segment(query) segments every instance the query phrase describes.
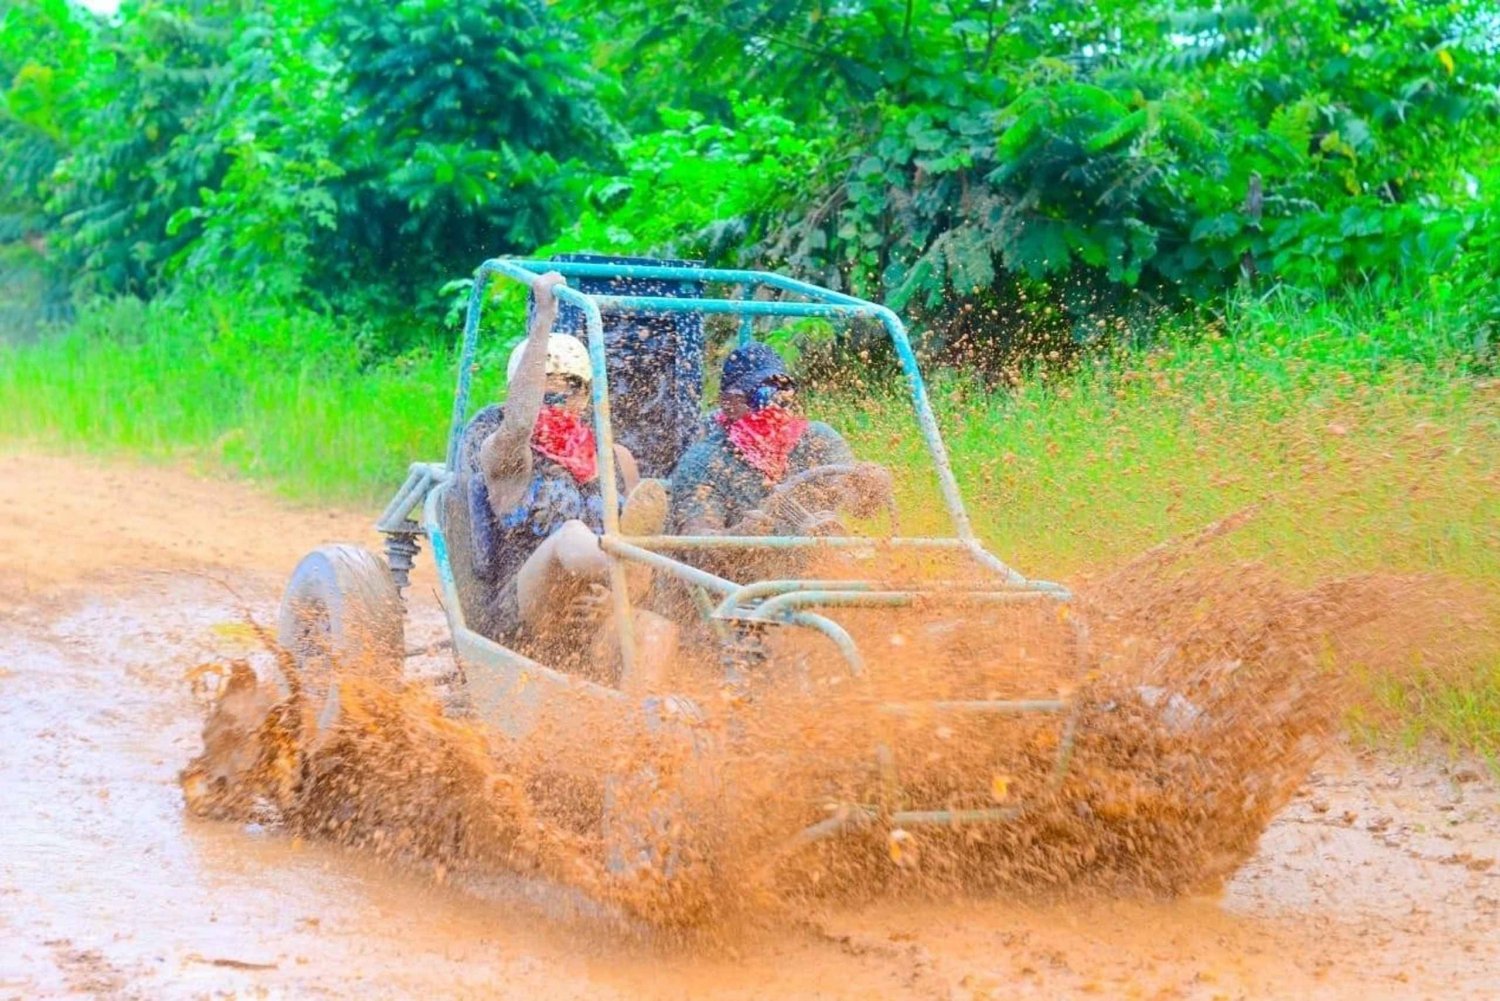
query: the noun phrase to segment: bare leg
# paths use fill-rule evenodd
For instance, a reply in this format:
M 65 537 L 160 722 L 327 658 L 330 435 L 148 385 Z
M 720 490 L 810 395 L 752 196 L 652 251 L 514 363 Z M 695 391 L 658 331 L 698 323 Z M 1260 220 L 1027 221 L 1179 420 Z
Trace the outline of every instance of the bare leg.
M 669 679 L 679 648 L 679 627 L 664 617 L 646 609 L 636 608 L 633 614 L 636 657 L 631 675 L 621 679 L 621 688 L 632 694 L 660 693 Z M 616 659 L 619 655 L 617 634 L 612 631 L 606 641 L 609 656 Z
M 517 576 L 517 594 L 521 621 L 530 630 L 540 633 L 545 632 L 547 625 L 592 583 L 606 583 L 609 561 L 599 544 L 598 537 L 581 521 L 573 520 L 565 523 L 544 541 L 522 566 Z
M 669 497 L 662 480 L 645 479 L 630 492 L 624 504 L 619 523 L 621 534 L 628 537 L 658 535 L 664 532 L 669 509 Z M 630 595 L 633 602 L 643 601 L 649 592 L 653 574 L 651 567 L 638 563 L 626 563 L 626 574 Z
M 518 609 L 522 625 L 545 644 L 560 640 L 578 644 L 581 649 L 597 639 L 595 635 L 569 637 L 553 635 L 561 622 L 566 621 L 577 600 L 592 588 L 608 586 L 610 561 L 592 530 L 581 521 L 571 520 L 552 533 L 523 564 L 516 577 Z M 621 529 L 625 535 L 653 535 L 662 532 L 669 502 L 661 481 L 647 480 L 631 492 L 621 516 Z M 653 576 L 649 567 L 634 565 L 627 567 L 627 580 L 633 601 L 644 600 Z M 652 645 L 675 656 L 675 639 L 665 640 L 654 632 Z

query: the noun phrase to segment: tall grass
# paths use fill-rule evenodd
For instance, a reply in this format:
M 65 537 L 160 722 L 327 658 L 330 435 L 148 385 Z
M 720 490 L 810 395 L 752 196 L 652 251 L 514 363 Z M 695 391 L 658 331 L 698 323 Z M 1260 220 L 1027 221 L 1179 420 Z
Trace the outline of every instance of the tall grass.
M 1372 303 L 1299 302 L 1277 299 L 1198 330 L 1165 330 L 1155 349 L 1101 355 L 1068 371 L 1036 372 L 1007 390 L 987 389 L 971 376 L 944 374 L 929 387 L 954 467 L 979 533 L 1025 572 L 1066 576 L 1117 563 L 1161 541 L 1255 504 L 1259 515 L 1232 538 L 1240 556 L 1269 559 L 1291 574 L 1385 570 L 1433 571 L 1477 581 L 1500 581 L 1500 384 L 1481 377 L 1472 332 L 1450 327 L 1419 304 L 1391 312 Z M 819 414 L 844 429 L 860 452 L 898 468 L 906 530 L 939 531 L 947 522 L 903 386 L 894 382 L 826 395 L 815 404 Z
M 88 313 L 76 327 L 22 348 L 0 349 L 0 438 L 79 450 L 118 453 L 218 468 L 266 482 L 286 497 L 299 501 L 373 503 L 396 489 L 410 461 L 442 458 L 453 396 L 456 363 L 449 352 L 420 353 L 372 364 L 363 355 L 358 328 L 313 314 L 199 299 L 184 305 L 124 300 Z M 496 393 L 496 365 L 485 363 L 476 374 L 476 396 Z
M 976 529 L 997 553 L 1028 575 L 1066 579 L 1121 563 L 1162 541 L 1190 534 L 1236 512 L 1253 509 L 1253 517 L 1216 544 L 1216 557 L 1263 561 L 1293 579 L 1390 572 L 1429 574 L 1474 602 L 1491 635 L 1467 645 L 1461 654 L 1425 650 L 1399 673 L 1367 671 L 1368 700 L 1350 720 L 1357 733 L 1414 744 L 1430 738 L 1486 755 L 1500 774 L 1500 383 L 1484 375 L 1486 346 L 1472 330 L 1417 301 L 1396 308 L 1380 303 L 1276 300 L 1233 313 L 1227 323 L 1196 331 L 1166 331 L 1155 349 L 1104 356 L 1066 372 L 1034 373 L 1006 392 L 987 389 L 971 377 L 947 375 L 933 381 L 935 409 Z M 913 426 L 904 386 L 867 385 L 817 400 L 819 414 L 847 431 L 859 452 L 896 468 L 904 531 L 942 531 L 948 519 Z
M 931 382 L 934 404 L 976 527 L 993 549 L 1029 575 L 1072 580 L 1254 504 L 1257 515 L 1221 543 L 1233 557 L 1262 560 L 1300 578 L 1371 571 L 1425 572 L 1474 588 L 1500 610 L 1500 384 L 1483 374 L 1485 344 L 1456 312 L 1415 300 L 1397 304 L 1374 298 L 1329 302 L 1276 298 L 1244 306 L 1202 329 L 1164 329 L 1153 349 L 1103 353 L 1065 371 L 1034 371 L 1009 387 L 988 387 L 972 376 L 942 373 Z M 126 301 L 88 313 L 75 327 L 23 347 L 0 347 L 0 440 L 183 462 L 260 479 L 297 502 L 379 504 L 396 488 L 410 460 L 441 458 L 451 406 L 455 359 L 445 350 L 374 363 L 363 355 L 358 329 L 313 314 L 215 301 L 147 305 Z M 1500 658 L 1497 654 L 1464 669 L 1370 678 L 1371 704 L 1359 727 L 1415 741 L 1433 733 L 1451 744 L 1500 756 Z M 943 531 L 946 517 L 902 386 L 854 373 L 848 385 L 822 392 L 810 402 L 815 412 L 843 429 L 859 452 L 897 470 L 904 532 Z M 499 390 L 498 344 L 477 367 L 475 397 L 492 399 Z

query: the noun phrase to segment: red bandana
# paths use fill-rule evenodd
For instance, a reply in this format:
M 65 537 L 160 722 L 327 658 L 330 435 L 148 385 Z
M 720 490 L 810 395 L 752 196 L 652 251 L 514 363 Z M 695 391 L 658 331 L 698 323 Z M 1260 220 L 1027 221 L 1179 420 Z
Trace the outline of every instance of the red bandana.
M 597 452 L 594 431 L 576 415 L 561 407 L 542 407 L 533 429 L 531 444 L 534 451 L 564 467 L 580 485 L 594 481 L 597 474 Z
M 809 426 L 807 420 L 782 407 L 770 406 L 747 414 L 731 422 L 720 412 L 716 414 L 716 420 L 725 431 L 728 440 L 738 455 L 748 464 L 762 473 L 772 482 L 780 482 L 786 472 L 789 455 Z

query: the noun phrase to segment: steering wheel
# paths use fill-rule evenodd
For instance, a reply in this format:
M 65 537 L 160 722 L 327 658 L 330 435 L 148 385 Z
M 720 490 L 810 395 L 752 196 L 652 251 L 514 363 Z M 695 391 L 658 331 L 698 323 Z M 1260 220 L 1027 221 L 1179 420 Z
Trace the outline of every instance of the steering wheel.
M 888 512 L 894 532 L 898 513 L 895 508 L 891 473 L 876 463 L 859 462 L 848 464 L 830 464 L 811 468 L 788 478 L 774 488 L 760 506 L 760 510 L 779 522 L 790 522 L 800 525 L 840 511 L 846 511 L 860 518 L 872 517 L 882 509 Z

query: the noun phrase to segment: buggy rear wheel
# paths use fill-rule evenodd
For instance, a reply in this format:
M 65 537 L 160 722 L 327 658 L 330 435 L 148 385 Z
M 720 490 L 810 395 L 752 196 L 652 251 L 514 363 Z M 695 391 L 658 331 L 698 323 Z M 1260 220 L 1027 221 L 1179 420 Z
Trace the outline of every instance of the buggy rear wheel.
M 297 695 L 302 703 L 303 734 L 311 743 L 321 739 L 339 715 L 338 677 L 356 676 L 394 684 L 400 677 L 404 656 L 403 605 L 384 561 L 367 550 L 353 545 L 337 544 L 320 547 L 304 557 L 294 570 L 283 595 L 278 622 L 278 640 L 291 662 L 297 677 L 280 679 L 285 695 Z

